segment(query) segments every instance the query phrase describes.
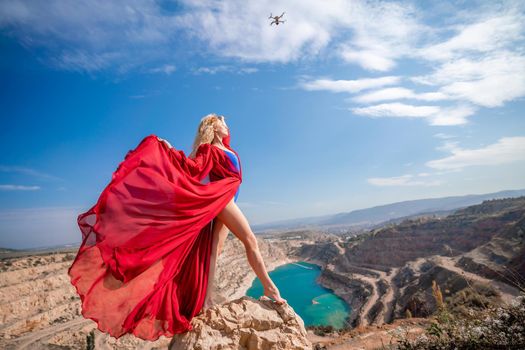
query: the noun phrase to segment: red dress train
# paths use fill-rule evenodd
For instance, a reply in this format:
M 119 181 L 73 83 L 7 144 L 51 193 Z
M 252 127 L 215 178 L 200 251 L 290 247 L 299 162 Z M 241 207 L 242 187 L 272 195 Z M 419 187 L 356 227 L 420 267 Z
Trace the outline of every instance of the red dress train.
M 112 179 L 92 208 L 78 216 L 78 224 L 82 233 L 82 242 L 76 257 L 68 271 L 70 279 L 81 299 L 83 316 L 97 322 L 98 328 L 116 338 L 129 333 L 146 340 L 155 340 L 162 335 L 169 337 L 192 329 L 191 319 L 202 310 L 207 288 L 211 249 L 213 220 L 234 196 L 242 180 L 242 169 L 238 173 L 231 161 L 220 148 L 209 144 L 200 145 L 194 159 L 185 156 L 184 152 L 170 147 L 154 135 L 149 135 L 143 139 L 137 147 L 129 152 L 113 174 Z M 229 147 L 229 135 L 222 140 L 224 145 L 238 155 Z M 211 182 L 205 184 L 200 181 L 208 175 Z

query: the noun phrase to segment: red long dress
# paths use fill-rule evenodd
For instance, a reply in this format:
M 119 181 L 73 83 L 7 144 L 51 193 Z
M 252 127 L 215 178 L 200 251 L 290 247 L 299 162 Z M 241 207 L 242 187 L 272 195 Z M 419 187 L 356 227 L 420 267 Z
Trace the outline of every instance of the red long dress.
M 223 150 L 210 144 L 200 144 L 194 159 L 187 157 L 183 151 L 171 148 L 154 135 L 149 135 L 143 139 L 135 149 L 129 151 L 114 173 L 111 181 L 103 191 L 95 205 L 86 212 L 78 215 L 78 224 L 82 233 L 82 241 L 76 257 L 68 271 L 70 279 L 81 299 L 83 316 L 97 321 L 98 329 L 118 338 L 129 332 L 144 340 L 155 340 L 162 335 L 169 337 L 193 329 L 190 320 L 202 310 L 207 288 L 211 249 L 213 220 L 234 196 L 242 180 L 242 168 L 237 171 Z M 237 155 L 229 146 L 230 135 L 223 138 L 223 144 Z M 200 182 L 208 174 L 210 179 L 209 184 Z

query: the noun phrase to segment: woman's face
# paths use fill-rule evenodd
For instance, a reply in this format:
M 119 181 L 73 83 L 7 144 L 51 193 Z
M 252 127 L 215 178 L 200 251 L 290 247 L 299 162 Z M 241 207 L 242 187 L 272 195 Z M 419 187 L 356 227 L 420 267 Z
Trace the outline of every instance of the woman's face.
M 229 131 L 228 126 L 227 126 L 225 121 L 221 121 L 217 124 L 216 131 L 217 134 L 221 139 L 229 134 Z

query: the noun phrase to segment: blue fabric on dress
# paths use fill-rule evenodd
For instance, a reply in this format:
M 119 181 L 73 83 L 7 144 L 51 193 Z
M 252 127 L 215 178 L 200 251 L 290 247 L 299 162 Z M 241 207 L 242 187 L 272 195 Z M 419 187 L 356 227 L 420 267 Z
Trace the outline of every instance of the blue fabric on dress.
M 228 151 L 224 150 L 224 151 L 229 157 L 234 165 L 238 173 L 240 170 L 239 162 L 237 157 L 236 154 L 230 151 Z M 234 202 L 236 202 L 240 191 L 240 185 L 234 197 Z
M 240 170 L 239 162 L 237 158 L 237 157 L 233 152 L 224 150 L 224 151 L 228 156 L 231 160 L 237 171 L 238 173 Z M 205 184 L 210 182 L 210 179 L 208 174 L 206 177 L 201 180 L 201 183 Z M 236 202 L 240 191 L 240 187 L 239 187 L 234 197 L 234 201 Z

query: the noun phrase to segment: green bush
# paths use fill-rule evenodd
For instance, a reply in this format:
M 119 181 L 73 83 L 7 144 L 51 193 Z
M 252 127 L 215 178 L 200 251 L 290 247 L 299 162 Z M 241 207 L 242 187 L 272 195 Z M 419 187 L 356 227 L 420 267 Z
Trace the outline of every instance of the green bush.
M 435 315 L 435 321 L 427 328 L 426 333 L 413 341 L 402 338 L 398 344 L 398 350 L 450 350 L 455 349 L 459 350 L 476 349 L 525 349 L 525 294 L 518 296 L 510 305 L 497 307 L 492 305 L 484 309 L 467 309 L 468 317 L 459 314 L 455 314 L 444 308 L 439 309 Z

